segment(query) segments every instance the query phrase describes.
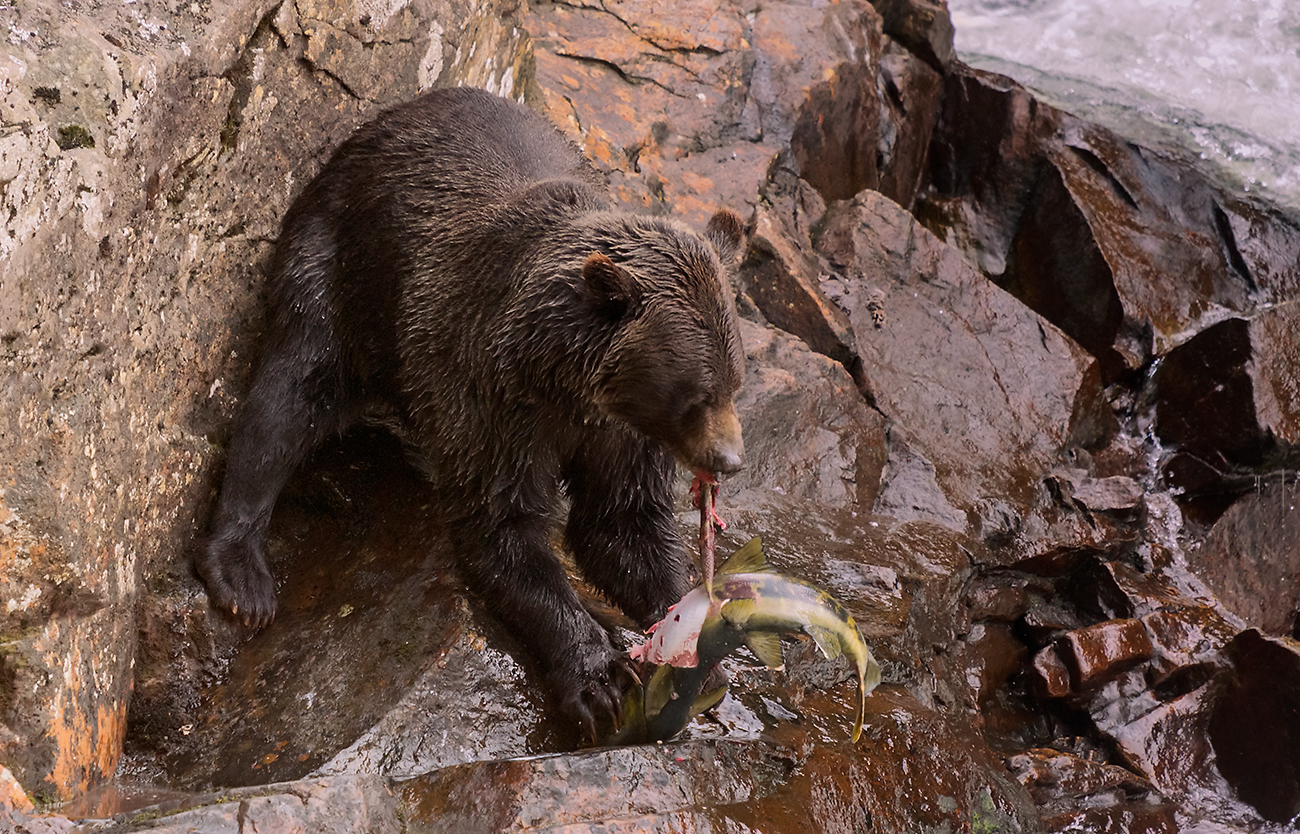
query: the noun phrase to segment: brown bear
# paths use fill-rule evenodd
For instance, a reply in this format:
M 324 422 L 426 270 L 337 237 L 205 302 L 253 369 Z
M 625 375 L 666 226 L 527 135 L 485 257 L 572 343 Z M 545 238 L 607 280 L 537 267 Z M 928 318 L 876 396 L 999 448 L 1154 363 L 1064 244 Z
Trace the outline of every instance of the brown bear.
M 267 345 L 237 424 L 209 537 L 196 565 L 214 605 L 259 628 L 271 622 L 277 602 L 263 547 L 274 503 L 292 472 L 318 444 L 361 420 L 393 427 L 432 486 L 464 580 L 535 654 L 564 710 L 591 732 L 595 718 L 618 710 L 620 655 L 583 607 L 548 544 L 548 525 L 564 492 L 571 504 L 564 536 L 584 577 L 645 626 L 688 591 L 687 562 L 672 514 L 675 459 L 705 478 L 733 472 L 743 465 L 743 440 L 733 401 L 743 377 L 743 353 L 725 270 L 742 243 L 742 222 L 722 209 L 701 236 L 674 220 L 615 212 L 593 167 L 551 124 L 524 107 L 477 89 L 438 89 L 383 113 L 349 137 L 287 211 L 272 264 Z

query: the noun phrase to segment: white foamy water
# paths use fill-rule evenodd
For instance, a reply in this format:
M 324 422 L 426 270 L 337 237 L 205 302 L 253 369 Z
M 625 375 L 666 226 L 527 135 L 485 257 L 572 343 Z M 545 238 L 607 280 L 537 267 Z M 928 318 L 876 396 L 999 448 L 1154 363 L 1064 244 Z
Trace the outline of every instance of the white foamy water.
M 1104 124 L 1141 142 L 1180 145 L 1220 167 L 1239 188 L 1264 195 L 1295 208 L 1300 208 L 1300 0 L 949 0 L 959 55 L 970 65 L 1009 75 L 1070 112 Z

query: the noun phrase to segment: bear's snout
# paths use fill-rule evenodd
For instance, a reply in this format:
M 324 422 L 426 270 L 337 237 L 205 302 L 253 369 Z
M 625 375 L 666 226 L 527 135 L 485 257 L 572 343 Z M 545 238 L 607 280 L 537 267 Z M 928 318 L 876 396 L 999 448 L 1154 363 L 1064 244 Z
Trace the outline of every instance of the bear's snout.
M 745 456 L 741 424 L 732 405 L 728 404 L 725 408 L 715 410 L 708 416 L 701 451 L 692 467 L 698 471 L 720 475 L 732 475 L 745 467 Z

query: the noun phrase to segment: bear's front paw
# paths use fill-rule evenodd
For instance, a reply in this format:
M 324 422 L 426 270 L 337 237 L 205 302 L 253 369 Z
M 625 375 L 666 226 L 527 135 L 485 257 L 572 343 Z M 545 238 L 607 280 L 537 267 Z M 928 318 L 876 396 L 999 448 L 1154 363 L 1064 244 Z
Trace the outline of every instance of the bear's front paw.
M 260 629 L 272 622 L 276 608 L 276 598 L 274 582 L 260 549 L 246 543 L 227 543 L 211 542 L 196 561 L 196 568 L 207 588 L 210 600 L 214 607 L 228 612 L 247 626 Z
M 559 697 L 559 706 L 564 714 L 575 721 L 581 728 L 585 739 L 593 743 L 597 740 L 597 728 L 600 723 L 618 727 L 621 717 L 623 692 L 637 677 L 634 664 L 627 655 L 616 651 L 607 644 L 599 647 L 585 647 L 574 655 L 575 662 L 550 673 L 552 687 Z

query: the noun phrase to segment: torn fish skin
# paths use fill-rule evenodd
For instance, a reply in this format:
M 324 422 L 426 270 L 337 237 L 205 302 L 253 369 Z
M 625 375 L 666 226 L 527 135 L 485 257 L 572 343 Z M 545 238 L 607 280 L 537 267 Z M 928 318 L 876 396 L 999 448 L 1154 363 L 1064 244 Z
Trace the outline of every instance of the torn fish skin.
M 665 740 L 679 733 L 695 715 L 714 706 L 725 693 L 725 686 L 703 693 L 704 686 L 717 663 L 742 645 L 748 646 L 758 659 L 774 669 L 782 666 L 780 634 L 809 635 L 827 658 L 847 655 L 859 674 L 859 702 L 851 740 L 859 740 L 865 713 L 865 698 L 880 682 L 880 667 L 865 643 L 852 617 L 836 599 L 810 583 L 777 573 L 767 565 L 760 540 L 757 536 L 734 553 L 718 570 L 711 590 L 698 586 L 670 609 L 664 620 L 652 627 L 650 639 L 628 652 L 632 658 L 655 668 L 649 679 L 625 694 L 621 729 L 608 735 L 605 741 L 612 744 Z

